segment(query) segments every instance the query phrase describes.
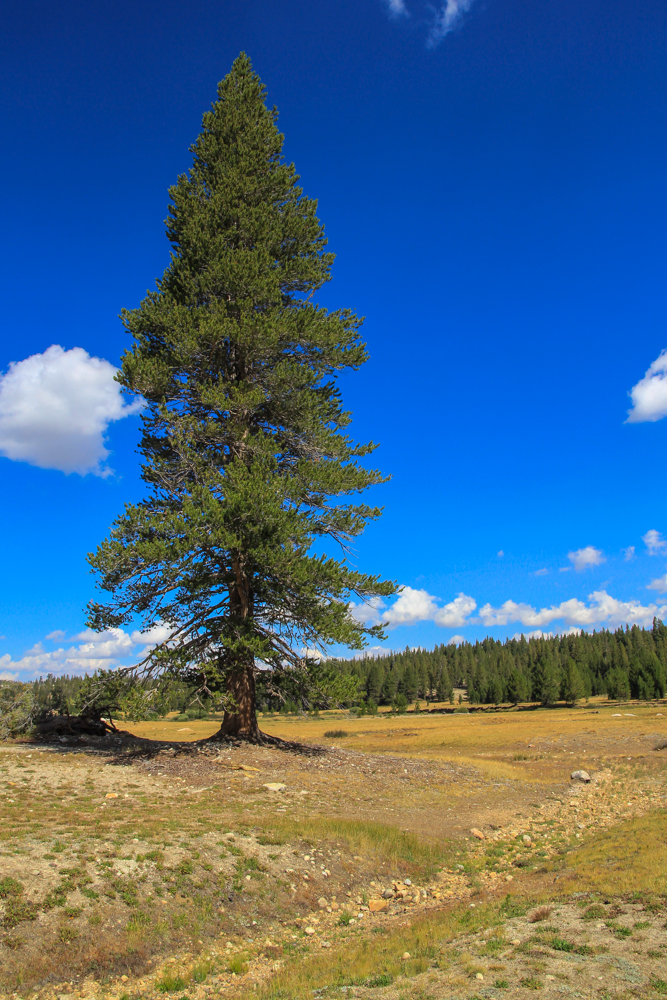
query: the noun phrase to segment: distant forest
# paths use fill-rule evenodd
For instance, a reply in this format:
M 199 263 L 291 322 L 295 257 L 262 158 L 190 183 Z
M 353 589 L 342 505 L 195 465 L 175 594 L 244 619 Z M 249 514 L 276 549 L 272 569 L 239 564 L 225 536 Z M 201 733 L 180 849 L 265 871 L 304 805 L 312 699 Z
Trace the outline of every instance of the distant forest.
M 497 704 L 529 701 L 550 704 L 560 701 L 573 702 L 580 698 L 606 694 L 611 699 L 649 699 L 665 697 L 667 676 L 667 628 L 662 621 L 655 619 L 651 630 L 634 626 L 623 629 L 540 638 L 530 637 L 501 641 L 490 638 L 457 646 L 443 644 L 430 651 L 417 649 L 375 658 L 329 661 L 329 665 L 354 674 L 359 678 L 359 690 L 371 704 L 395 705 L 398 699 L 411 705 L 415 700 L 442 701 L 453 700 L 453 688 L 464 688 L 467 692 L 467 700 L 473 704 Z
M 664 697 L 667 684 L 667 626 L 656 618 L 651 629 L 633 627 L 543 638 L 513 639 L 503 642 L 491 638 L 459 645 L 438 645 L 434 650 L 412 649 L 379 657 L 326 660 L 326 672 L 356 680 L 357 696 L 337 704 L 373 714 L 381 704 L 401 712 L 416 702 L 455 702 L 454 689 L 463 689 L 470 704 L 514 704 L 533 701 L 546 705 L 600 695 L 621 700 L 631 698 L 646 700 Z M 39 707 L 73 714 L 77 709 L 83 678 L 49 676 L 26 686 L 0 682 L 0 716 L 4 702 L 15 696 L 16 688 L 31 688 Z M 195 699 L 196 687 L 178 680 L 167 691 L 156 692 L 149 717 L 159 717 L 175 710 L 184 718 L 204 717 L 215 708 L 210 701 Z M 311 700 L 280 702 L 268 693 L 268 672 L 257 673 L 257 700 L 260 711 L 296 712 L 331 707 L 333 702 L 321 703 Z M 354 685 L 345 684 L 344 690 L 354 690 Z

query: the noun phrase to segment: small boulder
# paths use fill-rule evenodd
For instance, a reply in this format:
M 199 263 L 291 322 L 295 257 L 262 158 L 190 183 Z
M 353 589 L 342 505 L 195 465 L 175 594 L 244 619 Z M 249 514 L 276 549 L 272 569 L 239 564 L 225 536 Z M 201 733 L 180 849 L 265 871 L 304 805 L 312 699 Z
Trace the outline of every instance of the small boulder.
M 368 906 L 370 913 L 380 912 L 386 909 L 388 905 L 386 900 L 370 899 Z
M 471 828 L 470 832 L 473 837 L 480 840 L 484 840 L 485 836 L 483 832 L 476 828 Z
M 326 909 L 328 906 L 328 902 L 326 898 L 321 896 L 318 900 L 318 907 L 321 909 Z
M 571 773 L 571 780 L 578 781 L 585 783 L 589 783 L 591 780 L 590 775 L 586 771 L 582 770 L 577 770 Z
M 264 783 L 263 787 L 272 792 L 281 792 L 285 790 L 287 786 L 285 784 L 278 782 L 270 782 L 268 783 Z
M 389 899 L 393 898 L 394 892 L 389 887 L 382 892 L 382 898 L 386 900 Z
M 532 840 L 530 836 L 525 834 L 524 834 L 522 838 L 523 843 L 527 846 L 531 846 L 532 844 Z

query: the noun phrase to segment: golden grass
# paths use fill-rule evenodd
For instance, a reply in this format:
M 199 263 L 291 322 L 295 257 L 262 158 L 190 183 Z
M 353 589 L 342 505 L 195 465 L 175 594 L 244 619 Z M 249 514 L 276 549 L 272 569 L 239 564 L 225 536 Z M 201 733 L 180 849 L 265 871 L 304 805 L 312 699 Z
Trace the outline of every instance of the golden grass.
M 550 779 L 549 767 L 555 763 L 561 766 L 564 757 L 553 741 L 570 740 L 585 734 L 600 745 L 579 753 L 579 765 L 593 767 L 608 755 L 613 757 L 629 751 L 601 745 L 618 737 L 637 736 L 646 732 L 648 726 L 657 739 L 667 737 L 667 713 L 661 718 L 655 705 L 619 705 L 598 697 L 573 708 L 506 709 L 463 714 L 410 713 L 398 716 L 382 712 L 376 717 L 355 717 L 343 711 L 323 713 L 322 717 L 302 716 L 259 716 L 260 728 L 271 735 L 300 742 L 341 747 L 365 753 L 453 762 L 477 767 L 489 777 L 516 779 L 538 783 Z M 218 721 L 196 720 L 180 723 L 168 719 L 157 722 L 122 723 L 132 734 L 151 739 L 187 742 L 211 736 L 219 727 Z M 343 738 L 327 738 L 324 732 L 341 727 L 349 734 Z
M 480 905 L 474 910 L 461 906 L 453 910 L 432 912 L 422 915 L 407 925 L 396 926 L 384 933 L 370 937 L 360 932 L 347 940 L 344 947 L 335 952 L 325 951 L 309 956 L 307 960 L 299 953 L 288 958 L 283 968 L 262 988 L 238 994 L 240 1000 L 250 996 L 268 1000 L 282 998 L 301 1000 L 312 996 L 314 990 L 323 990 L 335 986 L 353 985 L 380 986 L 387 985 L 401 977 L 417 976 L 431 966 L 447 962 L 442 953 L 458 936 L 497 925 L 501 920 L 501 904 Z M 407 951 L 409 960 L 402 957 Z
M 667 841 L 665 837 L 667 826 L 667 809 L 656 809 L 644 815 L 620 823 L 597 835 L 595 839 L 579 848 L 574 856 L 567 859 L 567 871 L 560 881 L 563 891 L 583 888 L 613 895 L 646 892 L 658 894 L 667 894 Z
M 296 821 L 288 816 L 268 816 L 255 818 L 255 822 L 269 835 L 273 834 L 278 842 L 299 838 L 307 842 L 342 841 L 346 843 L 351 853 L 362 857 L 367 860 L 373 858 L 396 864 L 400 862 L 413 873 L 417 873 L 424 877 L 430 877 L 436 869 L 452 863 L 454 858 L 458 858 L 462 850 L 452 842 L 437 842 L 425 841 L 412 832 L 391 825 L 378 822 L 322 816 L 313 816 Z

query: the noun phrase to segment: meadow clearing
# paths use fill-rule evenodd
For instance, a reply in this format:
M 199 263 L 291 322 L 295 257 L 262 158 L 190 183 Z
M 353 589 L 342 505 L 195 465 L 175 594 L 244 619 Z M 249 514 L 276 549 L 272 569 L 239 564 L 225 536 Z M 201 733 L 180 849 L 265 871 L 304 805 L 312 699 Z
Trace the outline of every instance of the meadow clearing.
M 203 743 L 218 727 L 215 721 L 127 723 L 128 734 L 84 745 L 15 742 L 0 745 L 0 988 L 5 996 L 131 1000 L 164 996 L 202 1000 L 209 997 L 376 997 L 385 1000 L 534 996 L 632 997 L 667 995 L 667 749 L 667 705 L 594 701 L 572 708 L 356 717 L 340 711 L 313 717 L 261 717 L 262 730 L 290 741 L 285 748 Z M 578 768 L 591 774 L 590 784 L 570 780 Z

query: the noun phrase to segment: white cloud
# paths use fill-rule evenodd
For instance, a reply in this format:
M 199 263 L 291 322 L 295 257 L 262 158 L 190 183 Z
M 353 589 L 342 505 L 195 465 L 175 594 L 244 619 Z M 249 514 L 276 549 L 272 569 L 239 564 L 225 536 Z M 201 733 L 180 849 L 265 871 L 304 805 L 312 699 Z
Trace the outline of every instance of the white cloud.
M 459 645 L 466 641 L 465 637 L 461 635 L 454 635 L 447 641 L 447 645 Z
M 660 578 L 655 579 L 648 585 L 646 589 L 656 590 L 658 592 L 663 593 L 667 593 L 667 574 Z
M 146 632 L 141 632 L 136 630 L 131 633 L 131 642 L 140 645 L 145 647 L 154 646 L 166 641 L 171 635 L 173 630 L 169 627 L 163 624 L 159 624 L 154 626 Z
M 667 540 L 663 539 L 661 533 L 654 529 L 650 529 L 642 538 L 649 555 L 658 555 L 666 551 L 667 551 Z
M 635 546 L 630 546 L 622 550 L 624 554 L 625 561 L 630 561 L 634 558 L 635 554 Z
M 568 553 L 568 557 L 577 572 L 581 572 L 587 568 L 599 565 L 606 561 L 604 554 L 599 550 L 591 546 L 590 546 Z
M 403 588 L 398 598 L 385 614 L 384 618 L 388 621 L 391 627 L 413 624 L 419 621 L 433 620 L 438 610 L 435 599 L 424 590 L 417 590 L 407 586 Z
M 497 557 L 499 558 L 503 558 L 505 554 L 503 549 L 502 551 L 502 549 L 497 552 Z
M 429 35 L 428 46 L 433 48 L 461 23 L 463 16 L 472 6 L 474 0 L 445 0 L 436 16 Z
M 384 0 L 390 15 L 394 17 L 405 16 L 409 16 L 408 10 L 403 0 Z
M 557 620 L 562 620 L 569 625 L 583 627 L 603 624 L 608 627 L 615 627 L 629 623 L 647 627 L 651 625 L 654 616 L 663 617 L 667 611 L 667 605 L 659 606 L 653 604 L 643 607 L 639 601 L 622 602 L 612 597 L 605 590 L 593 592 L 589 596 L 590 605 L 573 598 L 558 605 L 538 610 L 529 605 L 508 600 L 498 608 L 494 608 L 488 603 L 480 609 L 480 619 L 486 627 L 500 626 L 516 621 L 528 626 L 538 628 Z
M 527 640 L 533 638 L 542 638 L 549 639 L 553 637 L 554 633 L 552 632 L 544 632 L 540 629 L 527 632 L 515 633 L 512 638 L 515 640 L 519 640 L 523 637 Z
M 109 454 L 104 442 L 104 435 L 110 423 L 137 412 L 143 405 L 142 401 L 124 402 L 119 384 L 114 381 L 116 370 L 108 361 L 90 356 L 84 349 L 76 347 L 67 351 L 58 345 L 52 345 L 42 354 L 33 355 L 22 361 L 11 363 L 6 374 L 0 377 L 0 455 L 15 461 L 23 461 L 40 468 L 56 469 L 63 472 L 107 476 L 111 471 L 104 463 Z
M 379 598 L 372 598 L 367 601 L 356 604 L 352 601 L 348 606 L 349 610 L 352 616 L 361 624 L 370 626 L 379 624 L 381 621 L 386 620 L 385 616 L 381 613 L 386 606 L 384 601 Z
M 433 619 L 438 626 L 445 627 L 456 628 L 466 624 L 466 620 L 477 607 L 476 601 L 471 597 L 461 592 L 456 599 L 437 610 Z
M 538 576 L 543 576 L 548 575 L 549 571 L 547 568 L 543 568 L 536 570 L 533 575 Z
M 659 356 L 650 366 L 645 375 L 631 390 L 629 394 L 632 400 L 632 407 L 628 412 L 627 423 L 646 422 L 653 422 L 661 419 L 667 415 L 667 350 L 663 350 Z
M 59 676 L 65 674 L 81 676 L 101 669 L 108 670 L 123 664 L 131 663 L 144 656 L 150 647 L 169 637 L 169 628 L 159 625 L 145 633 L 134 631 L 131 635 L 116 627 L 99 634 L 87 628 L 69 640 L 70 645 L 47 651 L 39 642 L 19 659 L 13 661 L 9 654 L 0 657 L 0 679 L 19 679 L 23 681 L 32 680 L 49 673 Z M 61 641 L 66 633 L 57 629 L 45 638 L 50 641 Z
M 357 620 L 366 625 L 372 625 L 388 621 L 388 627 L 410 626 L 422 621 L 432 621 L 440 627 L 458 628 L 466 624 L 468 617 L 476 608 L 476 602 L 473 598 L 461 593 L 452 601 L 440 607 L 437 599 L 426 591 L 404 586 L 395 602 L 388 607 L 381 599 L 373 599 L 366 603 L 349 605 L 350 611 Z

